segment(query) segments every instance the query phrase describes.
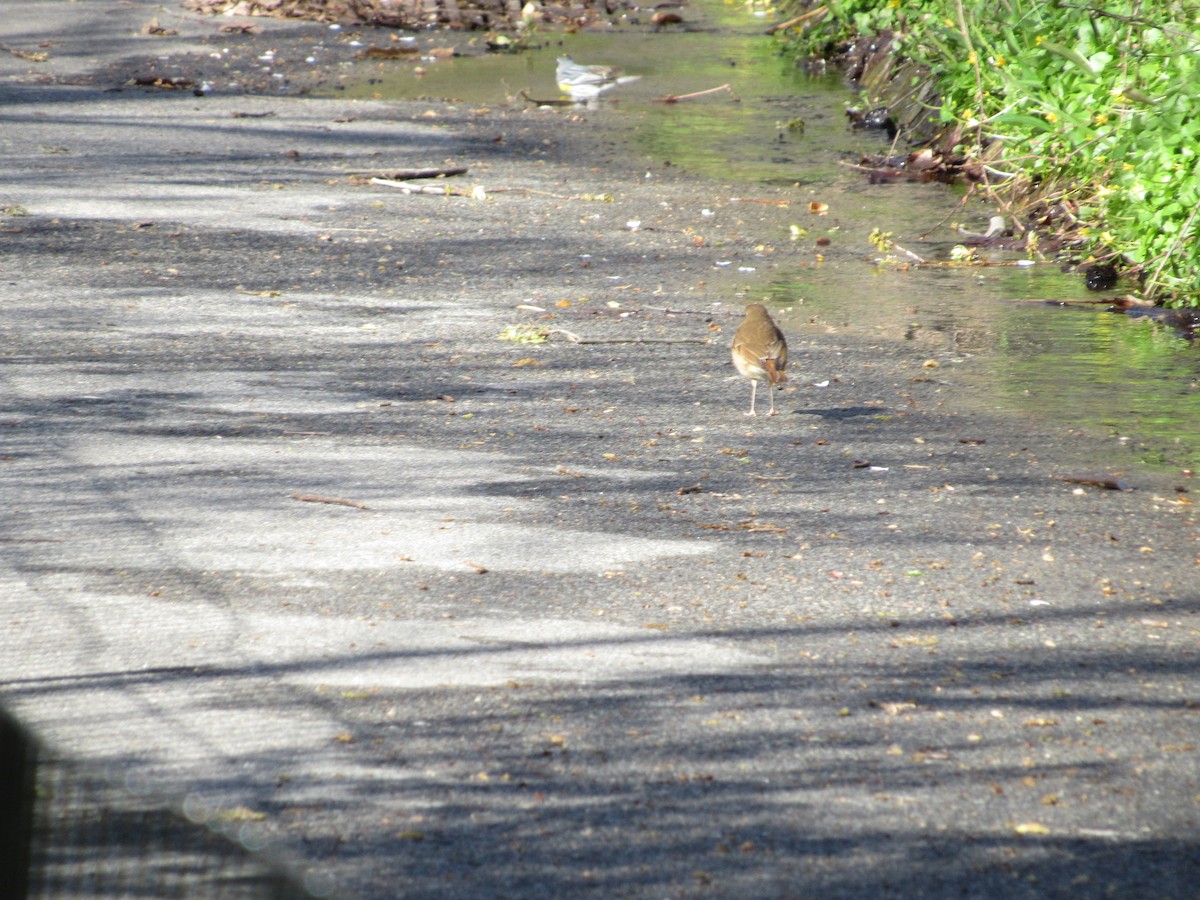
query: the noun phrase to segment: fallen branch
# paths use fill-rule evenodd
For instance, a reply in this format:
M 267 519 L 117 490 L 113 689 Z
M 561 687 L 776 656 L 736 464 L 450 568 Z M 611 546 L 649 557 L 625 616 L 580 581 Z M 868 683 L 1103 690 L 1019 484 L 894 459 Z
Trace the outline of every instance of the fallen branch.
M 824 17 L 828 12 L 828 6 L 822 5 L 784 22 L 774 25 L 767 29 L 766 34 L 770 35 L 782 30 L 794 27 L 800 24 L 805 23 L 810 19 L 815 18 L 819 19 Z
M 448 182 L 443 186 L 413 184 L 406 182 L 376 177 L 370 178 L 370 183 L 396 188 L 408 194 L 422 194 L 442 196 L 457 196 L 478 199 L 486 199 L 486 193 L 478 186 L 468 189 L 451 186 Z
M 713 88 L 701 91 L 680 95 L 673 95 L 659 98 L 655 98 L 654 102 L 671 103 L 675 103 L 683 100 L 690 99 L 723 91 L 733 92 L 731 84 L 727 83 L 726 84 Z
M 27 51 L 5 45 L 0 45 L 0 51 L 7 52 L 18 58 L 34 62 L 45 62 L 50 58 L 49 53 L 42 51 Z
M 546 332 L 547 337 L 554 334 L 562 334 L 569 342 L 582 345 L 587 344 L 707 344 L 711 342 L 709 338 L 685 339 L 634 338 L 608 339 L 585 339 L 565 329 L 551 329 Z
M 449 187 L 422 185 L 415 185 L 395 180 L 377 177 L 371 177 L 370 183 L 399 189 L 407 193 L 445 195 L 453 193 L 453 189 Z
M 1002 302 L 1019 303 L 1035 303 L 1059 305 L 1073 304 L 1086 305 L 1108 305 L 1113 302 L 1111 298 L 1038 298 L 1011 297 L 1002 298 Z
M 302 502 L 316 503 L 347 506 L 355 509 L 364 510 L 369 508 L 364 502 L 360 501 L 336 497 L 328 497 L 320 495 L 296 492 L 291 495 L 292 499 Z
M 733 315 L 740 317 L 744 315 L 744 311 L 739 310 L 735 312 L 725 312 L 710 310 L 690 310 L 667 307 L 640 306 L 632 309 L 622 309 L 618 312 L 631 312 L 635 313 L 645 311 L 650 311 L 659 312 L 670 315 L 699 315 L 709 317 L 722 314 Z
M 786 208 L 790 206 L 791 201 L 786 199 L 773 199 L 755 198 L 731 197 L 730 202 L 744 202 L 778 206 Z
M 370 176 L 388 179 L 394 181 L 402 181 L 412 179 L 426 179 L 457 176 L 467 174 L 468 167 L 435 167 L 429 168 L 398 170 L 387 172 L 381 172 L 377 170 L 353 170 L 345 173 L 354 176 Z

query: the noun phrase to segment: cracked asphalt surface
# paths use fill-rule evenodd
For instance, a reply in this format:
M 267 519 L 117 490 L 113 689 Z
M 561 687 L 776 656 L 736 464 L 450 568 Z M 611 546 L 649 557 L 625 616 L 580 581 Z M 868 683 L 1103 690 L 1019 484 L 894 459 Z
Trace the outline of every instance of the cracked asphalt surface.
M 213 23 L 181 16 L 179 36 L 148 45 L 136 32 L 158 7 L 96 0 L 64 22 L 55 3 L 33 3 L 6 24 L 6 47 L 54 42 L 49 62 L 0 61 L 0 267 L 0 561 L 0 701 L 60 756 L 93 771 L 109 805 L 167 803 L 301 872 L 311 893 L 351 897 L 1197 897 L 1200 869 L 1198 532 L 1187 479 L 1046 423 L 993 417 L 972 405 L 948 352 L 932 370 L 927 347 L 834 334 L 783 310 L 794 362 L 777 418 L 746 419 L 747 386 L 727 360 L 744 290 L 724 260 L 763 266 L 758 248 L 790 220 L 779 205 L 732 206 L 725 187 L 611 154 L 601 118 L 566 110 L 145 91 L 95 80 L 147 57 L 212 50 Z M 353 174 L 454 162 L 494 187 L 489 199 L 399 195 Z M 56 896 L 118 895 L 137 872 L 76 885 L 55 869 Z M 594 343 L 500 341 L 508 325 L 563 329 Z M 312 26 L 267 22 L 264 43 L 307 40 Z M 1060 479 L 1116 473 L 1134 490 L 1114 491 Z M 696 240 L 700 208 L 716 210 L 720 244 Z

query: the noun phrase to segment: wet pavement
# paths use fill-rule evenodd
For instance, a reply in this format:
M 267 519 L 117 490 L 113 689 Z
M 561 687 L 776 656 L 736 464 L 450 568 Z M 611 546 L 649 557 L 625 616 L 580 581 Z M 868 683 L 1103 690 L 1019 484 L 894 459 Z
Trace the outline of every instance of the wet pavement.
M 314 893 L 353 897 L 730 896 L 1195 896 L 1199 807 L 1197 535 L 1191 479 L 1177 468 L 1143 466 L 1136 448 L 1017 411 L 980 408 L 964 347 L 840 329 L 808 315 L 800 297 L 773 303 L 792 344 L 791 380 L 774 418 L 745 418 L 749 386 L 733 372 L 726 350 L 745 298 L 773 273 L 815 267 L 818 246 L 785 237 L 818 186 L 758 185 L 749 203 L 729 185 L 606 152 L 605 116 L 567 108 L 146 91 L 39 82 L 37 65 L 8 58 L 0 69 L 3 130 L 0 465 L 2 469 L 0 700 L 55 751 L 106 784 L 111 805 L 164 803 L 294 867 Z M 134 34 L 153 6 L 93 3 L 76 25 L 19 32 L 59 36 L 55 66 L 91 72 L 142 49 Z M 406 194 L 362 179 L 361 172 L 462 164 L 489 199 Z M 550 333 L 544 342 L 506 340 L 519 325 Z M 212 24 L 185 18 L 188 42 L 211 36 Z M 272 23 L 268 46 L 284 47 L 290 26 Z M 73 895 L 121 894 L 93 881 Z M 92 52 L 107 33 L 113 58 Z

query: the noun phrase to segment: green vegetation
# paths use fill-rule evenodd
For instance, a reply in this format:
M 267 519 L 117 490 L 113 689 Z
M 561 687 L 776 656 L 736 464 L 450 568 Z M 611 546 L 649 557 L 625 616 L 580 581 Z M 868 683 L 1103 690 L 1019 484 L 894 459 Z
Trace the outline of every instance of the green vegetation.
M 828 55 L 853 37 L 894 33 L 893 49 L 916 66 L 896 71 L 929 70 L 940 102 L 940 122 L 960 139 L 960 148 L 987 173 L 983 187 L 1011 210 L 1055 207 L 1061 220 L 1052 223 L 1082 237 L 1093 259 L 1120 259 L 1141 277 L 1144 294 L 1165 305 L 1200 306 L 1200 13 L 1200 3 L 1183 0 L 1049 0 L 829 0 L 823 5 L 795 2 L 796 11 L 816 10 L 786 33 L 794 53 Z

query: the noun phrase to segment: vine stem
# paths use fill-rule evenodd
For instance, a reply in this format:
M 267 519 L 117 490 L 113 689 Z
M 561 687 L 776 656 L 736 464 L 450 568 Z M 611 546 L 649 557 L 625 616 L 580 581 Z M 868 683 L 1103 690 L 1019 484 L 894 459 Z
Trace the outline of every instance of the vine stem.
M 975 48 L 968 29 L 962 0 L 956 0 L 955 6 L 960 29 L 967 48 L 969 57 L 972 62 L 976 81 L 976 104 L 979 124 L 976 128 L 977 141 L 982 143 L 982 124 L 985 118 L 984 112 L 982 78 L 978 53 Z
M 1194 207 L 1182 226 L 1176 238 L 1168 249 L 1162 256 L 1157 267 L 1147 284 L 1147 296 L 1152 296 L 1160 275 L 1169 260 L 1188 235 L 1190 229 L 1200 210 L 1200 205 Z

